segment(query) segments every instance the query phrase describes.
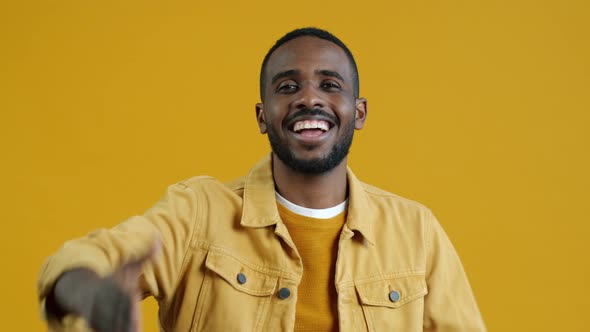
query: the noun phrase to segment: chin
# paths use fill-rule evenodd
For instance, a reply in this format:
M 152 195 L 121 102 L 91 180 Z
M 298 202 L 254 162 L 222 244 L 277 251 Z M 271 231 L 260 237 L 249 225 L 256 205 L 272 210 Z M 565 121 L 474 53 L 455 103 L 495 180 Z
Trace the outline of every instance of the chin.
M 293 155 L 295 159 L 302 161 L 313 162 L 318 162 L 322 160 L 327 159 L 329 155 L 329 150 L 327 151 L 318 151 L 320 150 L 316 148 L 312 150 L 296 151 L 292 151 L 292 155 Z

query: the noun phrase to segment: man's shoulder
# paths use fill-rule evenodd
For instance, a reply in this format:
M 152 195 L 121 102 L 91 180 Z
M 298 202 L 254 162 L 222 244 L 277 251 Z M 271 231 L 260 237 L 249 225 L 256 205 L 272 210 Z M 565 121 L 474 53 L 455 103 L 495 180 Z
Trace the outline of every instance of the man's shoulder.
M 361 185 L 363 190 L 367 197 L 369 201 L 375 204 L 402 207 L 404 207 L 407 209 L 411 209 L 426 212 L 431 210 L 423 204 L 418 202 L 401 196 L 390 192 L 370 184 L 360 181 L 359 181 Z
M 214 177 L 206 175 L 202 175 L 198 176 L 195 176 L 178 182 L 174 185 L 197 190 L 206 190 L 204 191 L 217 190 L 228 191 L 239 193 L 243 192 L 245 180 L 245 177 L 241 177 L 230 181 L 222 181 Z

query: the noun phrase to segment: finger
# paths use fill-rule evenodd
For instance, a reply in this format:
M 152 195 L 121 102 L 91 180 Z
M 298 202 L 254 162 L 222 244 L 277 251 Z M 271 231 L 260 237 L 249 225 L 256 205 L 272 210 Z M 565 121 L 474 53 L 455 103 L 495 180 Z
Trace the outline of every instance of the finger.
M 134 332 L 141 332 L 142 330 L 141 310 L 140 305 L 141 297 L 139 293 L 137 293 L 133 296 L 131 304 L 131 313 L 132 329 L 130 329 Z

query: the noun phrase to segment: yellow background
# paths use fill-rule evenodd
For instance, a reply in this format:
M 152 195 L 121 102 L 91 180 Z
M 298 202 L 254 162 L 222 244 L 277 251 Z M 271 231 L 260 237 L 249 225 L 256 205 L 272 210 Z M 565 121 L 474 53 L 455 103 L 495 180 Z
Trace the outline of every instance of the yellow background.
M 590 91 L 590 10 L 588 1 L 358 1 L 336 2 L 314 1 L 40 1 L 3 1 L 0 5 L 0 117 L 2 230 L 0 237 L 2 261 L 0 310 L 3 314 L 2 331 L 43 331 L 36 305 L 36 277 L 42 261 L 66 240 L 96 228 L 111 226 L 155 204 L 167 185 L 194 175 L 209 174 L 225 181 L 242 175 L 269 150 L 266 137 L 258 134 L 253 106 L 258 100 L 258 72 L 263 56 L 276 39 L 293 28 L 312 25 L 328 29 L 344 40 L 356 56 L 361 76 L 361 94 L 369 99 L 368 125 L 355 136 L 350 164 L 362 180 L 431 206 L 458 249 L 490 331 L 583 331 L 588 322 L 590 230 L 588 214 Z M 144 305 L 146 331 L 156 331 L 156 305 L 150 300 Z

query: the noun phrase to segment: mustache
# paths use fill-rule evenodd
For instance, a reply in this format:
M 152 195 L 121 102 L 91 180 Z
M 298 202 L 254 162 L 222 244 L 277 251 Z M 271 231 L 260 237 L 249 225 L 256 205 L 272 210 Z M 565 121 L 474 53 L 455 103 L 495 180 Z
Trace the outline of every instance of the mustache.
M 313 109 L 307 108 L 302 108 L 285 118 L 284 123 L 287 124 L 291 123 L 294 119 L 303 116 L 320 116 L 329 119 L 333 124 L 338 125 L 339 125 L 339 121 L 337 117 L 324 111 L 320 109 L 314 108 Z

